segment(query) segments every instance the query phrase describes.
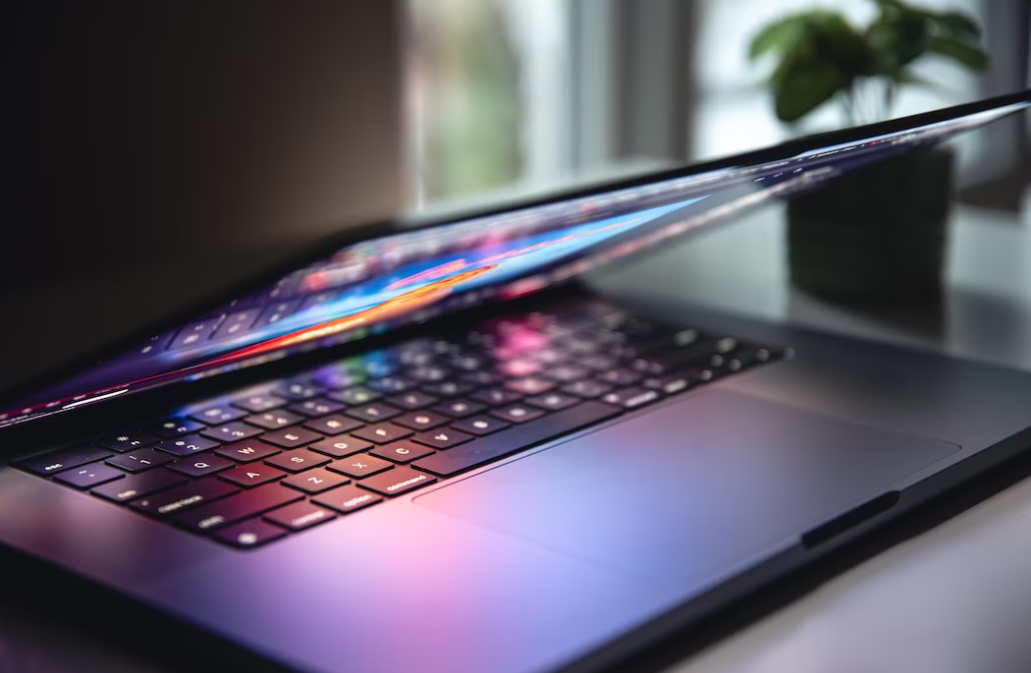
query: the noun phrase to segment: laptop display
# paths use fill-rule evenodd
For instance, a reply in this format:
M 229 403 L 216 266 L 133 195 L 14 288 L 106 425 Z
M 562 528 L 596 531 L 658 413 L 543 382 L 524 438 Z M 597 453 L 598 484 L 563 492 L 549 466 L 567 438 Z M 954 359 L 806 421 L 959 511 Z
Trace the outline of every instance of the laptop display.
M 349 342 L 479 304 L 523 296 L 560 283 L 596 267 L 721 220 L 745 208 L 808 189 L 859 166 L 927 146 L 1026 107 L 1027 103 L 1016 104 L 904 131 L 820 148 L 774 161 L 722 169 L 441 225 L 403 231 L 345 246 L 328 257 L 290 273 L 272 285 L 139 343 L 136 347 L 0 409 L 0 428 L 159 386 L 211 376 L 309 350 Z

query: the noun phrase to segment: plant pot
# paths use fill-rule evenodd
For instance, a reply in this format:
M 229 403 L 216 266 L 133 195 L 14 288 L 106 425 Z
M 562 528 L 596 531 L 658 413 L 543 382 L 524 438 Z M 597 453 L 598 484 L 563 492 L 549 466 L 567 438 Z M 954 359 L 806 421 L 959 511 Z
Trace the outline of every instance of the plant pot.
M 809 293 L 836 301 L 855 304 L 895 304 L 934 300 L 941 295 L 947 220 L 951 201 L 953 154 L 948 148 L 932 148 L 911 153 L 889 161 L 858 169 L 818 190 L 792 200 L 787 206 L 789 267 L 792 283 Z

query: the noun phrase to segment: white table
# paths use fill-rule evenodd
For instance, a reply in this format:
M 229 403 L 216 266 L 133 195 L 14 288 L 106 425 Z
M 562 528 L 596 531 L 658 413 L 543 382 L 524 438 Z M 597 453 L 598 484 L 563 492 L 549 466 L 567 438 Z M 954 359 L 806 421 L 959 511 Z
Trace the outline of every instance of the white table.
M 1031 671 L 1031 480 L 1025 480 L 938 526 L 855 567 L 770 616 L 670 668 L 667 673 L 866 673 L 870 672 L 1001 673 Z M 787 281 L 782 214 L 773 207 L 676 246 L 603 280 L 633 291 L 650 291 L 727 311 L 924 348 L 937 348 L 961 356 L 1031 370 L 1031 219 L 980 209 L 958 209 L 953 216 L 947 290 L 943 310 L 862 312 L 824 303 L 791 288 Z M 644 287 L 646 265 L 667 264 L 671 282 Z

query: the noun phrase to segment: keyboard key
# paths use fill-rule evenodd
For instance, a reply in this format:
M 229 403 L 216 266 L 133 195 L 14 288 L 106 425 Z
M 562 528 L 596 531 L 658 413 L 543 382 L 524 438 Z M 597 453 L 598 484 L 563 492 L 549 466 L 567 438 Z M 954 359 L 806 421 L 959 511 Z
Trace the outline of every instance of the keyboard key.
M 155 516 L 162 517 L 180 513 L 226 496 L 239 492 L 239 488 L 217 479 L 201 479 L 130 502 L 130 507 L 138 511 Z
M 178 472 L 187 476 L 197 478 L 220 472 L 236 466 L 233 462 L 213 455 L 209 455 L 198 458 L 192 458 L 176 462 L 169 467 L 169 469 Z
M 439 413 L 455 418 L 466 418 L 477 414 L 486 409 L 487 405 L 468 400 L 453 400 L 436 406 L 432 409 Z
M 598 351 L 600 346 L 595 339 L 574 336 L 562 340 L 558 342 L 561 347 L 575 354 L 580 355 L 592 354 Z
M 496 384 L 501 380 L 501 377 L 489 371 L 483 370 L 465 373 L 460 376 L 458 380 L 479 386 L 488 386 Z
M 325 388 L 314 382 L 293 381 L 280 383 L 270 389 L 270 393 L 293 400 L 303 400 L 318 396 L 325 392 Z
M 363 426 L 361 422 L 354 419 L 335 414 L 318 419 L 309 421 L 304 424 L 304 427 L 325 436 L 334 436 L 348 432 Z
M 662 391 L 665 395 L 671 395 L 687 389 L 693 384 L 691 377 L 686 374 L 672 374 L 664 376 L 646 378 L 641 384 L 646 388 L 654 389 Z
M 137 352 L 141 355 L 149 355 L 166 349 L 170 343 L 175 332 L 167 332 L 150 337 L 143 345 L 137 346 Z
M 336 518 L 336 514 L 331 510 L 306 502 L 298 502 L 263 515 L 265 519 L 294 531 L 299 531 Z
M 340 473 L 353 478 L 359 479 L 379 473 L 394 467 L 393 463 L 365 454 L 359 454 L 343 460 L 336 461 L 329 465 L 327 469 Z
M 320 468 L 299 474 L 293 475 L 284 480 L 282 484 L 310 494 L 319 493 L 349 483 L 349 478 L 324 468 Z
M 425 383 L 438 382 L 450 377 L 452 373 L 450 369 L 438 365 L 428 364 L 415 367 L 407 372 L 408 377 L 414 380 Z
M 164 470 L 156 470 L 136 475 L 129 475 L 123 479 L 112 482 L 94 489 L 90 492 L 96 495 L 117 503 L 122 503 L 180 485 L 189 481 L 186 477 Z
M 516 377 L 528 376 L 539 373 L 542 367 L 541 363 L 528 359 L 515 359 L 513 360 L 507 360 L 499 363 L 498 370 L 509 376 Z
M 114 466 L 131 473 L 142 472 L 165 464 L 174 460 L 172 455 L 149 448 L 113 456 L 107 460 L 107 464 Z
M 634 387 L 614 391 L 605 395 L 601 398 L 605 403 L 621 406 L 627 409 L 632 409 L 652 403 L 661 399 L 662 395 L 658 390 Z
M 463 432 L 479 436 L 484 436 L 503 429 L 509 427 L 510 424 L 502 420 L 486 416 L 480 416 L 455 422 L 452 427 Z
M 400 414 L 401 410 L 393 406 L 383 403 L 377 402 L 348 409 L 344 412 L 348 415 L 368 423 L 374 423 L 387 420 Z
M 564 409 L 579 403 L 580 399 L 572 396 L 554 392 L 527 398 L 523 401 L 541 408 L 551 410 L 559 410 Z
M 170 439 L 164 440 L 156 445 L 157 449 L 179 456 L 184 456 L 214 448 L 220 445 L 217 442 L 199 435 L 188 435 L 177 439 Z
M 176 524 L 198 532 L 213 531 L 233 523 L 283 506 L 303 498 L 302 494 L 275 484 L 233 495 L 192 510 L 173 519 Z
M 247 415 L 246 411 L 227 405 L 216 405 L 203 408 L 196 412 L 190 414 L 190 417 L 196 420 L 214 425 L 228 423 L 242 418 Z
M 285 537 L 288 533 L 282 528 L 261 519 L 252 519 L 225 528 L 215 533 L 214 538 L 225 543 L 241 548 L 254 548 Z
M 250 395 L 242 396 L 231 401 L 233 406 L 243 409 L 252 413 L 261 413 L 286 405 L 286 399 L 270 394 L 254 394 Z
M 397 369 L 397 363 L 385 358 L 383 350 L 379 352 L 365 355 L 365 360 L 362 366 L 364 372 L 371 378 L 387 377 L 393 374 Z
M 447 477 L 531 446 L 614 417 L 621 413 L 621 408 L 592 401 L 588 401 L 567 409 L 550 414 L 534 421 L 512 427 L 507 431 L 470 442 L 446 451 L 442 451 L 413 463 L 414 467 L 425 470 L 438 476 Z
M 618 361 L 616 358 L 601 354 L 594 354 L 581 357 L 578 361 L 583 366 L 596 371 L 606 371 L 611 369 L 617 365 Z
M 54 480 L 79 489 L 85 489 L 100 485 L 126 476 L 124 472 L 100 463 L 96 463 L 71 469 L 58 473 Z
M 244 334 L 258 318 L 260 309 L 254 308 L 231 314 L 227 317 L 215 331 L 211 338 L 215 340 L 227 339 Z
M 153 435 L 163 438 L 168 438 L 177 437 L 203 430 L 206 426 L 199 422 L 184 418 L 173 418 L 146 427 L 145 431 Z
M 221 442 L 235 442 L 250 439 L 262 434 L 262 430 L 251 425 L 237 421 L 205 430 L 200 433 L 203 436 Z
M 436 478 L 424 472 L 418 472 L 408 467 L 401 466 L 387 473 L 371 477 L 361 482 L 360 486 L 386 496 L 394 497 L 436 482 Z
M 475 390 L 476 386 L 470 383 L 455 381 L 444 381 L 444 382 L 425 384 L 422 387 L 425 392 L 440 397 L 453 397 L 466 394 L 471 391 Z
M 139 430 L 131 430 L 125 432 L 105 437 L 96 441 L 97 444 L 113 451 L 123 452 L 151 445 L 158 441 L 158 437 L 146 432 Z
M 617 368 L 596 375 L 598 379 L 607 383 L 619 386 L 626 386 L 635 384 L 643 378 L 643 374 L 641 372 L 626 368 Z
M 421 433 L 414 436 L 412 440 L 416 442 L 440 449 L 447 449 L 473 439 L 473 436 L 448 428 L 427 432 Z
M 416 411 L 405 414 L 394 419 L 394 423 L 407 427 L 414 430 L 425 430 L 435 428 L 448 423 L 451 419 L 441 415 L 430 412 L 422 411 Z
M 408 442 L 398 442 L 375 448 L 369 452 L 371 455 L 389 460 L 395 462 L 404 464 L 429 455 L 433 453 L 433 450 L 425 446 Z
M 308 447 L 311 450 L 319 452 L 335 458 L 342 458 L 368 449 L 374 445 L 368 441 L 347 436 L 339 436 L 317 442 Z
M 268 464 L 274 466 L 292 473 L 296 473 L 329 463 L 331 459 L 325 455 L 305 449 L 299 449 L 299 450 L 287 451 L 271 457 L 264 461 Z
M 257 327 L 262 327 L 274 324 L 297 311 L 300 307 L 300 300 L 288 300 L 269 305 L 262 313 L 257 322 Z
M 570 383 L 561 387 L 562 392 L 584 398 L 596 398 L 613 389 L 612 386 L 599 381 L 587 379 Z
M 510 391 L 514 391 L 523 395 L 537 395 L 548 391 L 552 389 L 556 386 L 556 382 L 540 377 L 527 377 L 507 382 L 505 385 Z
M 327 397 L 349 405 L 361 405 L 369 403 L 380 398 L 381 394 L 378 392 L 362 386 L 356 386 L 340 391 L 335 391 L 327 394 Z
M 514 391 L 497 388 L 488 388 L 472 394 L 471 399 L 490 405 L 499 405 L 506 404 L 520 400 L 523 395 Z
M 296 413 L 311 418 L 316 418 L 336 413 L 345 407 L 341 404 L 322 397 L 318 397 L 291 405 L 288 409 Z
M 248 463 L 266 458 L 280 452 L 280 449 L 256 440 L 240 442 L 227 445 L 220 448 L 215 451 L 216 455 L 242 463 Z
M 352 433 L 353 436 L 379 444 L 395 441 L 409 437 L 413 434 L 411 430 L 389 423 L 379 423 L 381 424 L 372 425 L 361 428 Z
M 112 456 L 112 452 L 106 449 L 85 445 L 80 445 L 72 447 L 31 456 L 17 462 L 21 467 L 31 472 L 42 475 L 53 474 L 64 470 L 74 468 Z
M 322 436 L 304 428 L 290 428 L 266 433 L 260 438 L 264 442 L 285 448 L 294 448 L 309 444 L 322 439 Z
M 514 404 L 490 411 L 490 414 L 496 417 L 511 423 L 520 423 L 529 421 L 543 416 L 545 412 L 539 409 L 529 405 L 519 404 Z
M 285 410 L 276 410 L 252 415 L 245 418 L 245 422 L 270 430 L 274 430 L 296 424 L 303 420 L 303 417 Z
M 569 359 L 570 355 L 561 349 L 553 348 L 544 348 L 525 354 L 539 362 L 548 365 L 554 365 L 565 361 Z M 552 370 L 549 366 L 547 374 Z
M 266 465 L 259 464 L 238 467 L 220 474 L 219 478 L 245 488 L 251 488 L 269 483 L 287 476 L 285 472 Z
M 168 350 L 173 351 L 185 349 L 195 346 L 208 339 L 218 322 L 218 317 L 205 320 L 185 326 L 172 341 L 168 347 Z
M 591 373 L 588 368 L 581 366 L 566 364 L 549 368 L 543 372 L 545 376 L 559 382 L 566 383 L 585 378 Z
M 451 365 L 456 368 L 464 371 L 471 372 L 480 370 L 488 366 L 489 360 L 485 357 L 479 355 L 469 354 L 457 355 L 451 359 Z
M 718 345 L 721 341 L 708 338 L 703 338 L 698 341 L 682 347 L 657 353 L 650 353 L 641 358 L 647 362 L 637 365 L 650 373 L 664 373 L 693 366 L 704 366 L 713 355 L 721 355 Z
M 440 401 L 439 398 L 429 395 L 419 391 L 412 391 L 387 398 L 387 401 L 393 405 L 403 409 L 412 410 L 420 409 L 435 404 Z
M 344 514 L 352 512 L 382 501 L 382 497 L 373 493 L 359 489 L 353 486 L 343 486 L 312 498 L 312 501 L 322 506 L 327 507 Z
M 414 385 L 412 381 L 403 377 L 397 376 L 385 376 L 381 378 L 369 381 L 367 385 L 371 388 L 379 391 L 383 393 L 400 393 L 406 391 Z

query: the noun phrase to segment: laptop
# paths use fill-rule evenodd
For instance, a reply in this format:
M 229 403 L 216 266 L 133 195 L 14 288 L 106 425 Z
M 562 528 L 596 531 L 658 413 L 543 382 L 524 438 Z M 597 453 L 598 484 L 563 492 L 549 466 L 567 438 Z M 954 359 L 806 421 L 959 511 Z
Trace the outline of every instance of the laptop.
M 102 598 L 156 612 L 279 668 L 310 673 L 540 673 L 602 670 L 652 642 L 698 622 L 1022 451 L 1031 439 L 1031 376 L 1005 369 L 643 299 L 629 300 L 598 294 L 581 281 L 584 275 L 728 220 L 746 209 L 815 189 L 857 168 L 926 148 L 1031 106 L 1031 91 L 941 111 L 791 142 L 762 151 L 456 218 L 391 221 L 348 231 L 317 252 L 127 338 L 82 361 L 5 393 L 0 406 L 0 541 L 11 551 L 97 590 Z

